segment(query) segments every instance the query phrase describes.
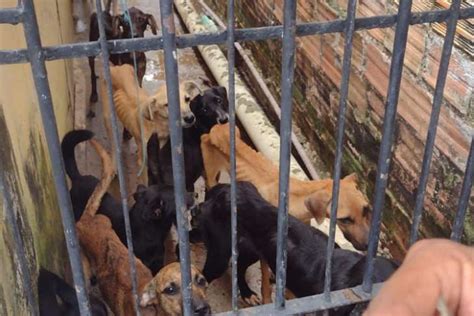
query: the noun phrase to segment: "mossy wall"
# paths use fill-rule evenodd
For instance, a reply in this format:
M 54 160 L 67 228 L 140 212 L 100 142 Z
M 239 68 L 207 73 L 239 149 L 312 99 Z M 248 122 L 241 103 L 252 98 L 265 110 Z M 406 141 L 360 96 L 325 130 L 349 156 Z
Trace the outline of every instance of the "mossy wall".
M 383 219 L 384 242 L 395 257 L 401 258 L 407 250 L 412 213 L 422 163 L 423 153 L 443 39 L 436 30 L 439 25 L 410 26 L 395 129 L 392 161 Z M 470 142 L 474 129 L 472 98 L 473 94 L 472 75 L 474 68 L 471 57 L 461 48 L 455 47 L 452 54 L 438 130 L 420 231 L 422 237 L 449 237 L 461 187 Z M 364 31 L 357 31 L 354 36 L 352 62 L 345 133 L 343 173 L 357 172 L 367 196 L 371 199 L 373 195 L 377 160 L 379 150 L 394 32 L 394 27 Z M 324 163 L 325 170 L 332 172 L 335 149 L 335 142 L 344 39 L 343 34 L 326 34 L 296 39 L 296 58 L 293 120 Z M 238 27 L 256 27 L 282 24 L 283 0 L 236 0 L 236 15 Z M 251 53 L 264 78 L 275 96 L 280 97 L 281 40 L 242 43 Z M 345 17 L 346 1 L 298 0 L 297 22 L 327 21 Z M 358 2 L 357 17 L 394 14 L 398 11 L 393 1 L 376 0 Z M 463 242 L 474 244 L 474 223 L 472 218 L 473 200 L 471 198 L 470 209 L 466 218 Z M 226 1 L 210 0 L 212 8 L 226 21 Z M 421 10 L 414 1 L 413 11 Z
M 14 203 L 13 207 L 26 251 L 34 291 L 36 296 L 36 281 L 38 268 L 42 266 L 62 276 L 68 264 L 63 231 L 51 169 L 57 167 L 51 165 L 41 120 L 36 92 L 29 63 L 18 65 L 0 65 L 0 170 L 5 176 L 7 188 L 10 192 Z M 3 212 L 0 224 L 0 315 L 30 315 L 23 292 L 23 285 L 17 269 L 17 261 L 10 227 L 6 227 Z M 36 0 L 35 4 L 42 42 L 44 46 L 72 42 L 73 36 L 71 1 L 53 0 Z M 60 137 L 68 130 L 72 128 L 73 116 L 73 94 L 72 61 L 55 61 L 47 63 L 47 70 Z M 1 24 L 0 29 L 0 50 L 26 47 L 22 25 L 13 26 Z M 0 2 L 0 8 L 16 7 L 17 0 L 8 0 Z M 2 196 L 0 202 L 3 210 Z

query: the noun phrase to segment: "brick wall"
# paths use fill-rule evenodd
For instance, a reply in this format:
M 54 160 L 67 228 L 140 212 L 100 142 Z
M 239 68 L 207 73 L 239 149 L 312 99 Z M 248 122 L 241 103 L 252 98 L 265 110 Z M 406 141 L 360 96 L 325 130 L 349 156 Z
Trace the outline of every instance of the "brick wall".
M 432 99 L 443 43 L 443 39 L 430 24 L 410 27 L 399 101 L 392 163 L 383 221 L 386 244 L 397 258 L 406 252 L 412 213 L 421 166 L 424 146 L 432 103 Z M 421 236 L 449 236 L 460 190 L 470 141 L 474 126 L 473 93 L 473 78 L 474 68 L 471 55 L 462 49 L 455 48 L 452 55 L 439 124 L 421 228 Z M 346 125 L 343 169 L 345 173 L 357 171 L 368 196 L 372 197 L 381 133 L 394 33 L 394 27 L 355 32 Z M 327 169 L 331 171 L 334 158 L 335 132 L 341 74 L 344 34 L 328 34 L 320 36 L 310 36 L 297 39 L 293 119 L 324 162 Z M 283 0 L 238 0 L 236 12 L 239 27 L 253 27 L 282 24 Z M 281 49 L 281 43 L 277 39 L 244 44 L 252 53 L 256 63 L 275 95 L 279 97 Z M 297 22 L 322 21 L 344 18 L 346 1 L 298 0 Z M 397 6 L 391 0 L 358 1 L 357 17 L 396 14 Z M 474 240 L 474 226 L 471 215 L 467 214 L 464 241 L 472 244 Z M 225 1 L 211 0 L 212 6 L 221 16 L 225 16 Z M 424 1 L 414 1 L 413 11 L 419 10 Z

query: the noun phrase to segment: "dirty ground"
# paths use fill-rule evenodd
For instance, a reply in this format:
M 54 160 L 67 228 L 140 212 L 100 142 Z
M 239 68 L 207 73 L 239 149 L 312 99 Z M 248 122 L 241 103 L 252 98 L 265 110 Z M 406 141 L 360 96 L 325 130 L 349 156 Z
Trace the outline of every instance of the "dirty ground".
M 75 105 L 75 128 L 88 128 L 95 132 L 97 138 L 112 151 L 112 141 L 107 139 L 104 127 L 100 100 L 91 106 L 97 116 L 91 119 L 85 117 L 89 109 L 90 79 L 90 73 L 87 58 L 75 60 L 75 78 L 76 82 Z M 209 74 L 204 63 L 198 55 L 197 50 L 187 48 L 178 50 L 178 67 L 180 80 L 198 80 L 201 76 L 215 82 Z M 231 310 L 231 278 L 229 269 L 225 275 L 212 283 L 209 287 L 208 294 L 213 313 Z M 160 86 L 165 84 L 165 78 L 162 51 L 146 52 L 147 60 L 147 70 L 143 82 L 143 87 L 150 93 L 154 91 Z M 131 197 L 136 188 L 136 174 L 138 170 L 136 161 L 136 144 L 131 140 L 122 144 L 122 156 L 127 183 L 127 192 L 130 203 Z M 92 148 L 81 145 L 80 149 L 76 151 L 79 167 L 83 174 L 91 174 L 99 176 L 101 168 L 100 161 Z M 159 6 L 156 1 L 148 0 L 128 0 L 128 7 L 136 6 L 146 13 L 152 13 L 161 29 Z M 206 259 L 206 251 L 203 244 L 191 245 L 192 263 L 201 269 Z M 255 264 L 247 271 L 247 278 L 251 287 L 256 293 L 260 293 L 260 274 L 259 265 Z M 200 192 L 199 200 L 203 198 L 204 183 L 201 179 L 196 182 L 196 192 Z M 177 34 L 183 34 L 184 30 L 179 18 L 175 13 L 175 21 L 177 29 Z M 114 196 L 120 197 L 117 177 L 110 191 Z M 101 77 L 102 69 L 101 59 L 99 55 L 96 59 L 96 73 Z M 88 41 L 88 29 L 86 31 L 77 35 L 77 41 Z M 175 260 L 174 247 L 166 254 L 170 260 Z M 178 241 L 174 227 L 171 236 L 174 244 Z M 144 36 L 153 36 L 148 30 Z M 241 301 L 239 307 L 246 307 Z

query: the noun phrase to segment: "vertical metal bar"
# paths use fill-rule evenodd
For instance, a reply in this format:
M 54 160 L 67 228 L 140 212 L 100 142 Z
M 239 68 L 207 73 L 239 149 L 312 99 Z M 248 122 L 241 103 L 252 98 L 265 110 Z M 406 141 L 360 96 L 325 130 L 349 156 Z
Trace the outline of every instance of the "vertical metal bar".
M 451 239 L 459 242 L 463 232 L 464 220 L 469 203 L 469 200 L 472 194 L 472 189 L 474 174 L 474 136 L 472 136 L 471 141 L 470 150 L 467 163 L 460 197 L 451 235 Z
M 396 114 L 402 74 L 405 51 L 407 42 L 407 37 L 411 13 L 412 0 L 400 1 L 397 17 L 397 21 L 389 79 L 389 84 L 383 126 L 383 134 L 378 158 L 377 175 L 375 186 L 375 193 L 372 222 L 369 236 L 369 240 L 363 284 L 364 291 L 368 292 L 372 290 L 373 260 L 378 247 L 382 210 L 384 205 L 385 191 L 388 180 L 388 175 L 391 157 L 390 156 L 391 148 L 393 140 L 393 133 Z
M 26 257 L 25 247 L 18 225 L 9 189 L 6 186 L 6 174 L 5 170 L 0 170 L 0 189 L 3 199 L 3 208 L 7 225 L 11 230 L 14 243 L 15 257 L 18 263 L 18 271 L 20 276 L 28 307 L 31 315 L 38 315 L 38 311 L 35 302 L 35 297 L 33 291 L 32 280 Z
M 355 22 L 356 4 L 357 4 L 356 0 L 350 0 L 348 4 L 345 31 L 345 39 L 343 63 L 339 108 L 337 134 L 336 155 L 335 157 L 331 207 L 330 220 L 329 238 L 327 246 L 327 251 L 325 277 L 324 289 L 325 299 L 330 300 L 331 277 L 332 263 L 332 258 L 335 240 L 335 230 L 337 215 L 338 202 L 340 182 L 344 133 L 346 103 L 349 87 L 350 72 L 352 51 L 352 46 Z
M 122 211 L 124 220 L 128 253 L 128 259 L 130 267 L 130 275 L 132 286 L 132 293 L 134 301 L 134 307 L 136 315 L 140 315 L 137 280 L 136 271 L 135 258 L 133 250 L 132 234 L 131 229 L 127 201 L 127 192 L 125 178 L 125 173 L 123 167 L 121 145 L 121 136 L 118 130 L 118 122 L 114 103 L 109 62 L 109 54 L 105 29 L 105 23 L 102 11 L 102 5 L 100 0 L 96 0 L 96 7 L 99 30 L 99 39 L 101 50 L 104 76 L 107 86 L 107 95 L 109 103 L 109 110 L 111 114 L 111 118 L 113 138 L 115 156 L 116 160 L 120 191 L 122 206 Z
M 192 314 L 191 301 L 192 290 L 191 285 L 190 260 L 190 253 L 188 233 L 188 216 L 186 206 L 184 199 L 185 187 L 185 180 L 183 156 L 183 146 L 181 120 L 181 116 L 179 102 L 177 53 L 175 27 L 173 11 L 173 5 L 171 0 L 160 0 L 160 7 L 165 63 L 165 69 L 166 79 L 169 116 L 170 137 L 172 149 L 172 163 L 175 195 L 176 203 L 178 232 L 182 282 L 183 312 L 185 316 Z
M 230 186 L 231 194 L 231 229 L 232 257 L 231 261 L 232 271 L 232 308 L 235 313 L 238 309 L 238 296 L 237 267 L 238 256 L 237 239 L 237 217 L 236 194 L 236 168 L 235 145 L 235 127 L 236 123 L 235 112 L 235 58 L 234 35 L 235 30 L 234 13 L 234 0 L 227 0 L 227 48 L 228 70 L 229 75 L 228 79 L 229 111 L 230 145 L 230 176 L 231 182 Z
M 418 239 L 418 228 L 420 224 L 426 189 L 434 145 L 441 106 L 443 98 L 443 94 L 449 65 L 451 53 L 454 41 L 456 27 L 459 15 L 460 4 L 461 0 L 454 0 L 451 5 L 450 9 L 451 13 L 447 25 L 447 29 L 442 52 L 435 90 L 433 100 L 433 105 L 427 135 L 426 143 L 424 152 L 422 169 L 416 197 L 416 202 L 413 215 L 413 220 L 410 237 L 410 244 L 412 244 Z
M 68 253 L 70 260 L 74 283 L 81 315 L 90 315 L 90 309 L 87 294 L 85 290 L 84 277 L 81 262 L 71 202 L 66 181 L 64 167 L 58 136 L 58 132 L 52 102 L 45 63 L 44 53 L 42 46 L 34 7 L 33 0 L 22 0 L 23 12 L 24 32 L 27 44 L 28 54 L 38 98 L 39 106 L 46 139 L 48 144 L 48 149 L 52 165 L 52 171 L 54 179 L 62 221 Z
M 297 2 L 293 0 L 285 0 L 284 5 L 283 36 L 281 85 L 282 96 L 281 99 L 281 106 L 282 114 L 280 128 L 280 159 L 279 182 L 279 205 L 278 214 L 277 237 L 276 276 L 276 296 L 275 307 L 279 309 L 283 308 L 285 304 L 284 294 L 286 282 L 287 254 L 286 250 L 287 243 L 288 209 L 288 198 L 289 176 L 291 145 L 291 139 L 292 91 L 294 76 L 295 39 L 296 23 L 296 12 Z

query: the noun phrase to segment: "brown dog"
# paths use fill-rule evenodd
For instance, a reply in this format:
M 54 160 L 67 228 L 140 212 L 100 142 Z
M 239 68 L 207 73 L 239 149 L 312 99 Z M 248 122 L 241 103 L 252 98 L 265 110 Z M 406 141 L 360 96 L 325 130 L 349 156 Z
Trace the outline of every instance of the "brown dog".
M 102 178 L 88 201 L 85 211 L 76 225 L 79 241 L 86 255 L 96 274 L 100 290 L 106 301 L 116 316 L 134 315 L 134 304 L 130 274 L 130 270 L 127 250 L 118 237 L 112 227 L 111 222 L 107 216 L 96 214 L 103 196 L 107 190 L 114 176 L 114 168 L 110 157 L 105 150 L 99 143 L 92 139 L 91 143 L 102 159 L 103 169 Z M 140 313 L 145 316 L 160 315 L 181 315 L 181 299 L 179 286 L 181 282 L 180 266 L 177 262 L 164 267 L 153 279 L 150 271 L 143 264 L 140 260 L 135 258 L 138 292 L 140 299 Z M 191 266 L 193 284 L 192 289 L 192 301 L 194 313 L 198 315 L 210 315 L 210 308 L 206 298 L 207 282 L 203 276 L 195 267 Z
M 110 157 L 102 146 L 94 140 L 89 140 L 101 158 L 103 163 L 103 171 L 102 178 L 88 201 L 86 208 L 80 219 L 76 224 L 77 231 L 80 243 L 92 267 L 96 274 L 100 290 L 107 303 L 111 308 L 115 315 L 134 315 L 134 306 L 127 249 L 122 243 L 112 228 L 111 221 L 104 215 L 95 215 L 98 209 L 102 198 L 109 186 L 114 176 L 115 171 Z M 140 260 L 135 259 L 138 287 L 140 294 L 152 277 L 151 272 L 146 268 Z M 155 315 L 157 310 L 152 306 L 141 307 L 142 315 Z
M 142 295 L 140 303 L 143 307 L 153 304 L 158 307 L 158 315 L 178 316 L 183 314 L 182 310 L 181 281 L 181 273 L 179 263 L 175 262 L 163 267 L 150 283 L 146 286 Z M 210 315 L 211 311 L 209 304 L 207 302 L 206 290 L 208 285 L 206 280 L 196 267 L 191 266 L 192 288 L 192 309 L 195 315 Z
M 138 159 L 140 166 L 143 166 L 143 156 L 146 152 L 145 144 L 148 140 L 154 131 L 158 131 L 160 147 L 164 145 L 169 135 L 168 120 L 168 109 L 167 92 L 165 86 L 161 86 L 155 94 L 151 96 L 142 88 L 137 85 L 132 65 L 125 64 L 120 66 L 110 66 L 111 77 L 115 107 L 119 119 L 135 140 L 138 148 Z M 191 81 L 180 82 L 180 103 L 183 128 L 193 124 L 195 120 L 194 115 L 189 107 L 190 100 L 200 91 L 198 85 Z M 110 142 L 112 138 L 112 132 L 106 82 L 102 79 L 100 85 L 104 122 Z M 141 183 L 147 184 L 146 172 L 142 172 Z
M 365 250 L 367 246 L 371 215 L 370 208 L 367 200 L 357 187 L 355 173 L 342 179 L 340 183 L 340 191 L 338 204 L 337 223 L 347 239 L 353 244 L 356 249 Z M 240 138 L 240 134 L 237 129 L 236 145 L 237 165 L 237 181 L 248 181 L 254 184 L 262 196 L 274 206 L 278 206 L 278 192 L 279 170 L 271 161 L 245 144 Z M 329 217 L 332 188 L 332 179 L 304 181 L 290 177 L 289 196 L 289 213 L 299 219 L 308 222 L 313 216 L 320 224 L 325 216 Z M 221 170 L 229 171 L 229 125 L 215 125 L 208 134 L 201 136 L 201 142 L 207 186 L 212 188 L 217 182 L 217 178 Z

